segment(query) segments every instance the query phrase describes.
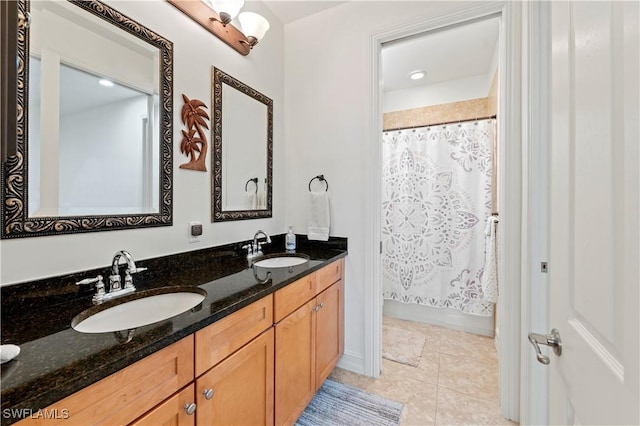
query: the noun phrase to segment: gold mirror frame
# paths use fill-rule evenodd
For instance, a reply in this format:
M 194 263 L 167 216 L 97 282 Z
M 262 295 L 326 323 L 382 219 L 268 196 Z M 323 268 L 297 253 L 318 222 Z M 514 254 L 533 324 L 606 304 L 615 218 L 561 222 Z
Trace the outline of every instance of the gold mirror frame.
M 273 184 L 272 180 L 273 170 L 273 100 L 213 66 L 212 71 L 212 95 L 214 103 L 213 130 L 212 183 L 212 222 L 242 220 L 272 217 L 272 196 Z M 222 93 L 224 83 L 257 101 L 266 105 L 267 109 L 267 124 L 266 145 L 267 153 L 266 176 L 267 182 L 266 209 L 256 210 L 223 210 L 222 190 L 223 186 L 222 159 L 223 142 L 222 131 L 223 98 Z
M 28 137 L 28 114 L 29 36 L 28 25 L 18 25 L 15 36 L 17 45 L 17 67 L 12 67 L 16 62 L 11 60 L 3 60 L 3 88 L 6 79 L 15 80 L 17 89 L 16 104 L 16 126 L 15 145 L 11 146 L 12 140 L 3 141 L 3 147 L 9 146 L 7 158 L 2 165 L 2 190 L 3 198 L 1 239 L 103 231 L 163 226 L 171 226 L 173 217 L 173 156 L 172 152 L 173 132 L 173 43 L 116 10 L 97 0 L 67 0 L 71 3 L 159 49 L 160 59 L 159 79 L 160 83 L 160 153 L 159 212 L 150 214 L 32 217 L 28 217 L 28 166 L 27 161 Z M 29 0 L 17 0 L 18 16 L 29 16 Z M 2 114 L 11 114 L 10 110 Z M 14 148 L 16 155 L 11 155 Z

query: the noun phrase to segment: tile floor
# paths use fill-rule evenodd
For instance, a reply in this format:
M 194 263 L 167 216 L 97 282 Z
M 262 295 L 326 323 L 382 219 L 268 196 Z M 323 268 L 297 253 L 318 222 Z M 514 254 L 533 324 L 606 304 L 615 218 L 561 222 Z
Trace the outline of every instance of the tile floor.
M 464 332 L 415 322 L 405 321 L 385 316 L 383 323 L 390 326 L 419 332 L 425 335 L 426 340 L 420 361 L 417 367 L 383 359 L 381 376 L 375 379 L 360 375 L 338 368 L 333 371 L 330 379 L 344 383 L 404 404 L 400 425 L 416 426 L 433 425 L 510 425 L 516 424 L 501 417 L 498 406 L 497 357 L 493 339 Z

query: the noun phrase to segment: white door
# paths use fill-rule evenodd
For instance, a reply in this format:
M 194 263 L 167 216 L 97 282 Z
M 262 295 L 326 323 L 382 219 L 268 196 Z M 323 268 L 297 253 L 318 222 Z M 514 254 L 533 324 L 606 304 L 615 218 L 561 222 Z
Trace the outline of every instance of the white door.
M 552 39 L 551 150 L 549 265 L 550 293 L 550 325 L 559 330 L 563 351 L 559 357 L 543 347 L 550 358 L 550 423 L 555 424 L 639 424 L 640 399 L 639 394 L 640 361 L 639 344 L 639 207 L 639 80 L 638 2 L 551 2 Z

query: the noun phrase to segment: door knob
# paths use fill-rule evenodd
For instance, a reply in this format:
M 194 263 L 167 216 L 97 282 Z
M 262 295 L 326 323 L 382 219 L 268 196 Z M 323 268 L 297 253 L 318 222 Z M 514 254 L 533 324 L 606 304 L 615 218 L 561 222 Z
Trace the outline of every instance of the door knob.
M 547 356 L 542 354 L 539 345 L 541 344 L 546 345 L 552 347 L 553 351 L 555 355 L 560 356 L 562 352 L 562 343 L 559 332 L 556 328 L 552 329 L 550 334 L 545 335 L 536 333 L 529 333 L 528 338 L 533 346 L 536 353 L 536 357 L 539 362 L 545 365 L 549 364 L 551 360 Z

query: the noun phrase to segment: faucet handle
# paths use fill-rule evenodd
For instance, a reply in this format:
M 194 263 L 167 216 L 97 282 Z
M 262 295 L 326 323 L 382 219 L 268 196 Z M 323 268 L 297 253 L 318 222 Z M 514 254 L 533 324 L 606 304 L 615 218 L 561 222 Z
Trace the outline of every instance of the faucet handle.
M 93 283 L 97 283 L 96 286 L 96 292 L 92 299 L 94 303 L 100 303 L 105 295 L 105 286 L 103 282 L 103 278 L 102 275 L 99 275 L 94 278 L 90 278 L 84 279 L 76 283 L 76 285 L 84 285 Z
M 138 267 L 131 269 L 127 269 L 126 272 L 128 272 L 131 274 L 133 274 L 141 272 L 148 270 L 148 268 L 144 267 Z
M 103 275 L 99 275 L 94 278 L 87 278 L 82 280 L 75 283 L 77 285 L 85 285 L 94 283 L 98 282 L 102 282 L 103 277 L 101 276 Z

